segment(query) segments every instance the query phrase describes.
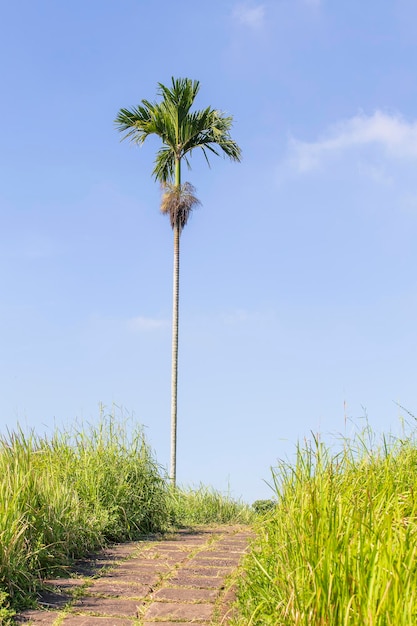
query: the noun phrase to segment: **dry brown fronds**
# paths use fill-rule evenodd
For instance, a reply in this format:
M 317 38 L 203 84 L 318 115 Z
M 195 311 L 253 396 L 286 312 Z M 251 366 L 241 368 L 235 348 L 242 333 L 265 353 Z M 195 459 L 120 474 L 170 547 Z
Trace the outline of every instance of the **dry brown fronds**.
M 187 182 L 181 185 L 175 185 L 171 183 L 164 183 L 162 187 L 163 192 L 160 209 L 162 213 L 169 215 L 172 229 L 177 225 L 182 229 L 186 224 L 190 214 L 194 207 L 202 204 L 194 194 L 196 189 L 189 183 Z

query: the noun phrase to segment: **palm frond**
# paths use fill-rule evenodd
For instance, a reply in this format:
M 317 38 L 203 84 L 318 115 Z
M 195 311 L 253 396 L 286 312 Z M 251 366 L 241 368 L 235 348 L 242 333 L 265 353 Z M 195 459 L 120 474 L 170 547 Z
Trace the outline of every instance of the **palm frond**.
M 223 153 L 232 160 L 236 161 L 240 161 L 241 157 L 241 151 L 237 143 L 233 141 L 230 134 L 230 130 L 233 121 L 232 117 L 225 116 L 218 110 L 208 108 L 204 110 L 193 112 L 189 117 L 187 125 L 184 126 L 182 153 L 191 152 L 197 148 L 204 148 L 217 155 L 219 154 L 216 148 L 220 148 Z M 205 153 L 206 161 L 208 155 Z
M 175 164 L 175 154 L 172 149 L 168 146 L 163 146 L 157 153 L 154 166 L 153 173 L 155 180 L 159 181 L 163 184 L 167 183 L 174 178 Z
M 170 89 L 161 83 L 158 84 L 159 90 L 158 92 L 162 97 L 164 103 L 172 105 L 178 113 L 178 119 L 180 123 L 188 114 L 190 109 L 194 102 L 200 87 L 199 81 L 186 78 L 182 78 L 176 79 L 173 77 L 171 78 L 172 86 Z
M 121 108 L 115 120 L 116 128 L 121 132 L 125 133 L 122 140 L 127 138 L 136 143 L 143 143 L 147 136 L 153 132 L 153 124 L 154 110 L 155 106 L 143 100 L 142 105 L 143 106 L 133 107 L 131 109 Z

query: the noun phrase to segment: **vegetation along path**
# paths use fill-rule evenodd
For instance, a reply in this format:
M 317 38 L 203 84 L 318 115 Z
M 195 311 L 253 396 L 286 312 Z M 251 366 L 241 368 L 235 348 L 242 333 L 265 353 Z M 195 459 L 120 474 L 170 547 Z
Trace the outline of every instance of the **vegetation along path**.
M 166 626 L 226 624 L 230 621 L 234 597 L 233 588 L 239 572 L 239 564 L 248 546 L 251 533 L 247 526 L 222 526 L 216 528 L 180 531 L 166 539 L 148 538 L 144 540 L 114 545 L 91 558 L 79 562 L 67 577 L 47 581 L 45 593 L 40 597 L 38 609 L 25 611 L 15 618 L 17 623 L 47 626 L 153 626 L 162 623 Z

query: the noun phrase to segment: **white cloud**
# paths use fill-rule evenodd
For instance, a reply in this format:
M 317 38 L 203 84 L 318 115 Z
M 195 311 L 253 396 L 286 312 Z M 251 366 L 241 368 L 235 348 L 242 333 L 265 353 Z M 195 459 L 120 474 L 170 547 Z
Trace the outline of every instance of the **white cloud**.
M 258 29 L 262 27 L 264 23 L 265 19 L 265 9 L 264 5 L 257 5 L 239 4 L 234 8 L 233 16 L 237 22 L 241 24 L 249 27 L 254 29 Z
M 326 134 L 315 142 L 305 142 L 292 138 L 290 140 L 290 151 L 289 164 L 299 172 L 305 172 L 313 170 L 321 166 L 328 158 L 332 158 L 356 147 L 375 146 L 382 150 L 384 155 L 394 159 L 417 159 L 417 122 L 408 122 L 399 116 L 376 111 L 373 115 L 368 116 L 360 114 L 331 127 Z
M 166 320 L 146 317 L 142 316 L 140 316 L 129 319 L 127 323 L 129 330 L 136 332 L 145 332 L 157 330 L 169 327 L 169 322 Z

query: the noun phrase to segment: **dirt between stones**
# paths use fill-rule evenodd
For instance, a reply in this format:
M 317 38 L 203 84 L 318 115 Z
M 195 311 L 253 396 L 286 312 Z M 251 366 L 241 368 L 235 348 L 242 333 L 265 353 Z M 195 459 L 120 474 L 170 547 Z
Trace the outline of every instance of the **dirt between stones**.
M 78 562 L 67 577 L 45 581 L 45 590 L 40 597 L 37 609 L 25 611 L 15 618 L 16 624 L 28 626 L 115 626 L 185 626 L 190 623 L 205 626 L 229 623 L 233 614 L 234 586 L 239 574 L 239 565 L 247 549 L 252 535 L 247 526 L 222 527 L 180 531 L 167 538 L 148 537 L 144 540 L 114 545 L 91 557 Z

